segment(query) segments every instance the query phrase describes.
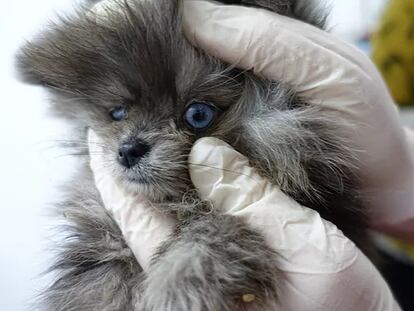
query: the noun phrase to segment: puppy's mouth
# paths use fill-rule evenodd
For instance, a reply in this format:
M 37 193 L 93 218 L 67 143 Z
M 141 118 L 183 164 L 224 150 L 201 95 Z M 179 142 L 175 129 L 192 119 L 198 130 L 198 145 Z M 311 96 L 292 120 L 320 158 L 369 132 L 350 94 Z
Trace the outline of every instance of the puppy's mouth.
M 165 165 L 154 163 L 151 160 L 149 156 L 143 158 L 133 166 L 129 168 L 121 164 L 117 163 L 115 173 L 117 178 L 129 191 L 142 194 L 152 201 L 155 202 L 164 202 L 168 200 L 179 201 L 184 193 L 192 186 L 187 167 L 174 162 L 175 166 L 170 163 Z
M 145 185 L 150 184 L 151 178 L 149 178 L 150 174 L 148 173 L 149 167 L 148 159 L 142 159 L 143 161 L 141 162 L 148 162 L 146 163 L 142 163 L 140 162 L 133 165 L 134 166 L 127 167 L 121 164 L 118 164 L 118 174 L 120 178 L 129 183 L 143 184 Z
M 127 182 L 145 185 L 149 185 L 150 184 L 150 180 L 146 177 L 142 176 L 139 169 L 123 169 L 122 168 L 124 177 Z

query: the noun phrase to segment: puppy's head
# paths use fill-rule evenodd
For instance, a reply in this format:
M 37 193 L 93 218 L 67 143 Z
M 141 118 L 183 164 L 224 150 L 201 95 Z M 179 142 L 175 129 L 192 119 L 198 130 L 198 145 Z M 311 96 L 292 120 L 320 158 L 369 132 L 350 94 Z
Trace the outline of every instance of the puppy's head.
M 214 136 L 224 140 L 246 155 L 260 171 L 287 192 L 297 198 L 315 198 L 340 192 L 347 183 L 345 171 L 349 166 L 350 154 L 339 140 L 329 118 L 322 118 L 319 110 L 303 103 L 291 89 L 280 83 L 266 81 L 246 72 L 239 71 L 208 56 L 192 47 L 183 36 L 180 21 L 180 7 L 176 1 L 166 0 L 113 2 L 110 6 L 99 4 L 99 9 L 80 11 L 77 15 L 52 26 L 35 40 L 23 47 L 19 55 L 19 68 L 27 80 L 47 86 L 56 97 L 53 109 L 85 129 L 92 128 L 102 140 L 105 163 L 117 178 L 133 191 L 143 192 L 154 200 L 179 199 L 191 186 L 188 171 L 187 157 L 194 141 L 201 136 Z

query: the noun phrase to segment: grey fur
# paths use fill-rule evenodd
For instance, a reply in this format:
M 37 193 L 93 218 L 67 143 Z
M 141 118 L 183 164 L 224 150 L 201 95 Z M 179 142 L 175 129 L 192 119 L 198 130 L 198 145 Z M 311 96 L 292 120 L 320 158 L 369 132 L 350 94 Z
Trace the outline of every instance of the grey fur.
M 196 311 L 209 310 L 244 310 L 243 304 L 241 300 L 243 294 L 256 294 L 256 303 L 248 310 L 263 310 L 264 306 L 270 307 L 269 302 L 276 301 L 276 293 L 275 282 L 277 275 L 276 254 L 266 246 L 263 238 L 257 233 L 248 229 L 242 221 L 230 216 L 222 216 L 211 214 L 188 219 L 177 231 L 174 238 L 169 241 L 160 249 L 147 273 L 147 277 L 143 284 L 143 298 L 139 310 L 192 310 Z
M 77 15 L 67 18 L 46 30 L 37 38 L 23 47 L 18 57 L 20 71 L 27 81 L 47 86 L 55 96 L 53 110 L 76 124 L 81 129 L 80 148 L 86 145 L 86 128 L 93 128 L 104 141 L 106 163 L 116 178 L 132 191 L 144 192 L 157 207 L 168 213 L 185 215 L 175 233 L 157 252 L 148 271 L 143 272 L 124 240 L 120 231 L 103 206 L 86 161 L 81 173 L 68 188 L 67 197 L 58 207 L 68 223 L 65 229 L 68 234 L 53 270 L 58 273 L 58 279 L 44 294 L 43 309 L 65 311 L 91 310 L 202 311 L 260 310 L 277 300 L 277 288 L 284 285 L 278 281 L 277 255 L 266 246 L 260 234 L 248 228 L 241 220 L 216 214 L 213 207 L 198 198 L 189 179 L 187 157 L 194 141 L 201 136 L 214 136 L 222 139 L 247 156 L 263 175 L 301 203 L 315 209 L 338 226 L 367 253 L 370 248 L 361 201 L 357 196 L 356 164 L 352 147 L 346 139 L 346 122 L 340 116 L 308 104 L 281 81 L 272 82 L 256 77 L 251 72 L 241 72 L 193 48 L 186 40 L 181 31 L 179 4 L 171 0 L 120 2 L 110 13 L 111 18 L 104 21 L 80 9 Z M 263 7 L 322 27 L 325 19 L 314 1 L 274 0 L 245 0 L 238 3 Z M 182 119 L 186 105 L 193 97 L 214 103 L 221 111 L 212 127 L 202 133 L 194 133 L 188 129 Z M 115 162 L 119 144 L 135 139 L 145 140 L 151 147 L 151 152 L 139 164 L 128 171 Z M 121 122 L 111 122 L 108 110 L 119 105 L 128 106 L 128 119 Z M 257 298 L 253 303 L 242 303 L 243 294 L 254 294 Z

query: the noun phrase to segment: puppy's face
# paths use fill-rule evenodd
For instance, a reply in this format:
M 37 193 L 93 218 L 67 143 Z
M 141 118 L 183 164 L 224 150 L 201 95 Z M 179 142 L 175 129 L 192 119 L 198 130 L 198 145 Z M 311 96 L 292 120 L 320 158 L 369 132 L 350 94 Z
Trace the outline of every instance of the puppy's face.
M 194 141 L 201 136 L 214 136 L 224 140 L 246 155 L 260 171 L 287 192 L 299 199 L 303 197 L 314 198 L 320 196 L 321 186 L 316 184 L 322 179 L 332 193 L 340 191 L 344 185 L 343 169 L 348 166 L 348 153 L 330 137 L 332 133 L 329 119 L 323 120 L 317 110 L 302 103 L 290 89 L 278 83 L 261 80 L 246 72 L 237 71 L 205 55 L 190 45 L 183 36 L 180 23 L 180 12 L 174 0 L 135 1 L 130 4 L 116 4 L 100 13 L 84 12 L 53 26 L 35 41 L 26 45 L 20 54 L 20 69 L 29 80 L 47 85 L 56 96 L 55 110 L 86 128 L 92 128 L 102 140 L 105 164 L 117 178 L 133 191 L 143 192 L 155 201 L 180 200 L 183 193 L 191 188 L 187 157 Z
M 189 45 L 181 33 L 178 9 L 168 1 L 131 1 L 131 4 L 113 2 L 110 8 L 100 5 L 99 9 L 83 12 L 52 27 L 33 42 L 24 47 L 20 56 L 20 68 L 28 79 L 47 85 L 56 96 L 54 110 L 85 128 L 92 128 L 102 140 L 105 164 L 116 177 L 133 191 L 143 192 L 156 201 L 179 196 L 189 188 L 190 182 L 188 172 L 187 156 L 195 139 L 203 135 L 213 135 L 220 127 L 230 106 L 236 104 L 243 90 L 243 80 L 240 74 L 226 68 L 220 63 L 202 55 Z

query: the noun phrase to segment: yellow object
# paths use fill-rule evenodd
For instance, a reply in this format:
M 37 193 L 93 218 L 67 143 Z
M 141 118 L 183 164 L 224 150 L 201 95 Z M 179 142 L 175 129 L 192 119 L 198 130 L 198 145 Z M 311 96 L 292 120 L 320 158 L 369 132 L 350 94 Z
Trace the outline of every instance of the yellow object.
M 242 298 L 244 302 L 248 302 L 249 303 L 254 301 L 256 297 L 254 296 L 256 295 L 250 294 L 246 294 L 242 296 Z
M 373 59 L 381 72 L 396 102 L 401 105 L 414 105 L 414 0 L 393 0 L 386 9 L 380 28 L 373 37 Z
M 414 0 L 392 0 L 386 9 L 379 30 L 374 34 L 372 42 L 373 46 L 373 53 L 372 57 L 382 74 L 396 102 L 401 105 L 414 105 Z M 410 244 L 402 242 L 398 240 L 389 238 L 388 240 L 391 244 L 408 258 L 414 261 L 414 246 Z
M 395 239 L 391 238 L 388 238 L 388 240 L 400 253 L 404 254 L 405 257 L 413 262 L 414 262 L 414 245 Z

